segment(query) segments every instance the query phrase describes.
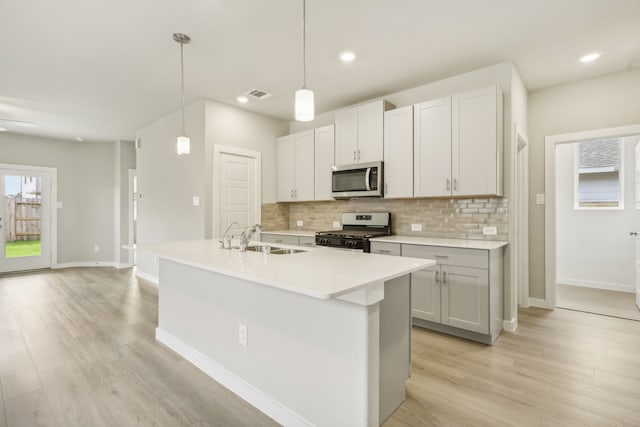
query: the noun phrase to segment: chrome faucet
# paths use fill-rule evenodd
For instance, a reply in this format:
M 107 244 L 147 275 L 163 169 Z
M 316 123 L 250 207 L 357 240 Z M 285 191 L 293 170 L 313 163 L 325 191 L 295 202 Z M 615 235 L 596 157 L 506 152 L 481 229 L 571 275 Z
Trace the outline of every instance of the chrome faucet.
M 256 231 L 261 230 L 261 225 L 259 224 L 254 224 L 256 225 L 246 227 L 243 231 L 240 237 L 240 251 L 244 252 L 246 249 L 252 237 Z
M 225 249 L 231 249 L 231 239 L 234 237 L 231 235 L 227 236 L 227 234 L 233 225 L 239 226 L 240 225 L 236 222 L 232 222 L 227 228 L 224 233 L 221 241 L 219 242 L 222 244 L 222 248 Z

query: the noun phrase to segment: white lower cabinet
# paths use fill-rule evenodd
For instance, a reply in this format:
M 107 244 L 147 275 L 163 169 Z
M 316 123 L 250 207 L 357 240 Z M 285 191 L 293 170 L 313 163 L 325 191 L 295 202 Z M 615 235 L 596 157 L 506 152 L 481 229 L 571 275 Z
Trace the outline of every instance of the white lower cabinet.
M 488 250 L 406 244 L 395 244 L 373 241 L 371 245 L 371 253 L 393 253 L 408 257 L 437 260 L 436 265 L 411 274 L 411 312 L 414 325 L 435 330 L 492 345 L 502 330 L 503 315 L 502 288 L 502 249 Z M 393 250 L 390 245 L 395 245 L 399 249 Z

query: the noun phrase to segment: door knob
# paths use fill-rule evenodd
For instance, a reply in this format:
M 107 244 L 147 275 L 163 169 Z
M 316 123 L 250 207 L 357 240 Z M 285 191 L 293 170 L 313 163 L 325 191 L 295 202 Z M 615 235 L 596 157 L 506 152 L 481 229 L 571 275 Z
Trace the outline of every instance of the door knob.
M 638 237 L 638 232 L 630 232 L 630 236 L 633 236 Z

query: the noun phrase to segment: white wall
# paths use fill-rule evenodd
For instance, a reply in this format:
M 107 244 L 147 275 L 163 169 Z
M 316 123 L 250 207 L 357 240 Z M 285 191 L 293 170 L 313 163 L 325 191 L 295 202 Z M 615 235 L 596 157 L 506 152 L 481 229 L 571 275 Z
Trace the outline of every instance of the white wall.
M 629 71 L 531 92 L 528 103 L 530 172 L 529 187 L 530 192 L 529 207 L 530 279 L 530 297 L 545 299 L 545 294 L 544 205 L 535 205 L 535 193 L 544 193 L 544 140 L 546 136 L 636 124 L 640 124 L 640 68 Z
M 629 231 L 634 229 L 635 216 L 634 197 L 635 178 L 634 159 L 634 148 L 640 137 L 624 138 L 624 210 L 574 210 L 575 151 L 577 143 L 558 145 L 556 149 L 557 277 L 557 283 L 570 284 L 633 292 L 635 280 L 635 240 L 629 236 Z
M 64 205 L 58 212 L 58 264 L 97 263 L 112 263 L 114 259 L 114 144 L 67 141 L 5 133 L 0 133 L 0 163 L 50 167 L 57 169 L 58 183 L 58 201 Z M 96 253 L 93 248 L 97 244 L 101 250 Z
M 139 130 L 136 136 L 141 139 L 142 147 L 136 151 L 136 164 L 139 190 L 138 217 L 138 244 L 142 245 L 156 242 L 211 238 L 213 175 L 213 144 L 220 144 L 241 147 L 262 152 L 262 198 L 264 203 L 275 202 L 276 170 L 275 146 L 277 137 L 287 133 L 287 123 L 282 121 L 209 100 L 201 99 L 185 107 L 186 134 L 191 138 L 191 154 L 180 156 L 176 155 L 176 138 L 180 131 L 180 112 L 176 111 Z M 157 261 L 139 251 L 138 256 L 138 275 L 153 280 L 157 277 Z M 191 206 L 194 195 L 200 197 L 201 203 L 198 207 Z

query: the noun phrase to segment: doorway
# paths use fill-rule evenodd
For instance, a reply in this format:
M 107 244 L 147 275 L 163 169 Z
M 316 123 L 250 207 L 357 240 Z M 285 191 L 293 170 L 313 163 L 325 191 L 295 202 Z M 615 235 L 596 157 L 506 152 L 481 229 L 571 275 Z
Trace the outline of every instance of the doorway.
M 52 207 L 55 197 L 55 186 L 56 170 L 48 168 L 2 164 L 0 168 L 0 197 L 2 201 L 2 207 L 0 211 L 0 272 L 11 272 L 51 268 L 55 253 L 54 247 L 55 237 L 55 217 Z
M 546 273 L 545 302 L 549 308 L 557 307 L 636 320 L 640 320 L 640 314 L 634 302 L 636 276 L 635 267 L 636 262 L 635 241 L 628 233 L 634 228 L 635 206 L 634 186 L 635 182 L 634 149 L 640 138 L 640 125 L 547 137 L 545 151 L 546 165 L 545 180 L 546 202 L 545 211 L 546 233 Z
M 230 224 L 237 223 L 237 227 L 241 228 L 261 222 L 261 152 L 220 145 L 214 145 L 213 164 L 213 209 L 212 230 L 213 238 L 220 238 Z

